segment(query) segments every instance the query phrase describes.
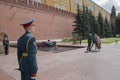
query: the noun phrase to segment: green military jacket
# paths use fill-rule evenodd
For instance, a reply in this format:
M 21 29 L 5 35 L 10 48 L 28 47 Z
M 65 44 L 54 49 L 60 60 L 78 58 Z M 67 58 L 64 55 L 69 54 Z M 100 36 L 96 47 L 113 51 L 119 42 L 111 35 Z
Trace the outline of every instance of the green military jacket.
M 36 53 L 37 53 L 36 42 L 35 44 L 36 40 L 34 37 L 33 38 L 30 32 L 25 32 L 25 34 L 24 34 L 18 39 L 17 48 L 17 54 L 19 66 L 19 69 L 21 72 L 30 73 L 28 74 L 37 73 L 38 68 L 37 64 Z M 24 56 L 21 54 L 26 53 L 27 53 L 27 56 Z

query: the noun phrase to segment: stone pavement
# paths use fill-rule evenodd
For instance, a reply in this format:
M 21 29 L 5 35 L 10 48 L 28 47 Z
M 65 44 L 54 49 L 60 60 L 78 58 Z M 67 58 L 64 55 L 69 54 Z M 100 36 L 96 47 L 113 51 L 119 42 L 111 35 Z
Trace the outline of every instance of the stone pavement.
M 37 57 L 38 61 L 38 65 L 39 67 L 37 80 L 120 80 L 120 75 L 119 77 L 120 71 L 120 47 L 119 43 L 118 45 L 113 44 L 110 44 L 106 45 L 102 45 L 102 47 L 101 51 L 94 51 L 94 49 L 90 52 L 86 52 L 86 48 L 82 48 L 69 51 L 67 51 L 59 53 L 55 53 L 38 51 Z M 7 56 L 3 55 L 0 55 L 0 73 L 1 76 L 1 69 L 5 74 L 2 74 L 6 77 L 4 79 L 0 76 L 0 80 L 15 80 L 20 80 L 20 72 L 14 69 L 18 68 L 16 53 L 16 49 L 15 48 L 11 48 L 10 50 L 10 54 Z
M 0 80 L 16 80 L 8 74 L 6 73 L 1 69 L 0 70 Z

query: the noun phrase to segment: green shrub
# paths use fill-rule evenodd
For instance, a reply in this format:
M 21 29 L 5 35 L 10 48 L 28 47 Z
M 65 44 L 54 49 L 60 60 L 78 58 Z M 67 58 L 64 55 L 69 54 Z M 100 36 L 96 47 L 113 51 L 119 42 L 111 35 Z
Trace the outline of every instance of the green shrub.
M 102 44 L 108 44 L 118 41 L 119 42 L 120 41 L 120 37 L 115 37 L 113 38 L 102 38 L 101 40 Z M 62 42 L 71 43 L 74 41 L 71 39 L 63 39 Z M 87 39 L 83 40 L 82 39 L 82 43 L 87 43 Z M 78 39 L 77 41 L 78 45 L 80 41 Z

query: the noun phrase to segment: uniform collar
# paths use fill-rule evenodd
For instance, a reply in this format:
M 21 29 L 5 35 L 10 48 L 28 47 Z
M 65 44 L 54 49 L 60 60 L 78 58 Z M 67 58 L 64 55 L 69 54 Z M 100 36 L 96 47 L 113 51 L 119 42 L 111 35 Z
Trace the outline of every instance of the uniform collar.
M 24 32 L 27 34 L 29 34 L 27 33 L 32 34 L 28 31 Z

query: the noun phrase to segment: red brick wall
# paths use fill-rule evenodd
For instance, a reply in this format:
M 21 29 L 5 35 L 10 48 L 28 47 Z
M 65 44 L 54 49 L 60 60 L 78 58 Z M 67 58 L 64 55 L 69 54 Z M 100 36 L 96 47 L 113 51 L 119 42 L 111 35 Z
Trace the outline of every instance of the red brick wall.
M 35 20 L 36 29 L 34 35 L 37 39 L 37 40 L 54 39 L 61 39 L 66 37 L 70 37 L 72 36 L 71 32 L 72 34 L 73 27 L 72 27 L 74 19 L 73 14 L 72 16 L 65 13 L 59 13 L 59 12 L 55 10 L 51 11 L 47 10 L 44 11 L 42 8 L 42 10 L 32 9 L 34 8 L 22 7 L 17 5 L 7 4 L 9 3 L 4 3 L 0 2 L 0 32 L 4 32 L 8 34 L 10 40 L 14 41 L 15 39 L 15 42 L 18 38 L 19 37 L 24 33 L 24 30 L 19 24 L 29 19 L 34 18 Z

